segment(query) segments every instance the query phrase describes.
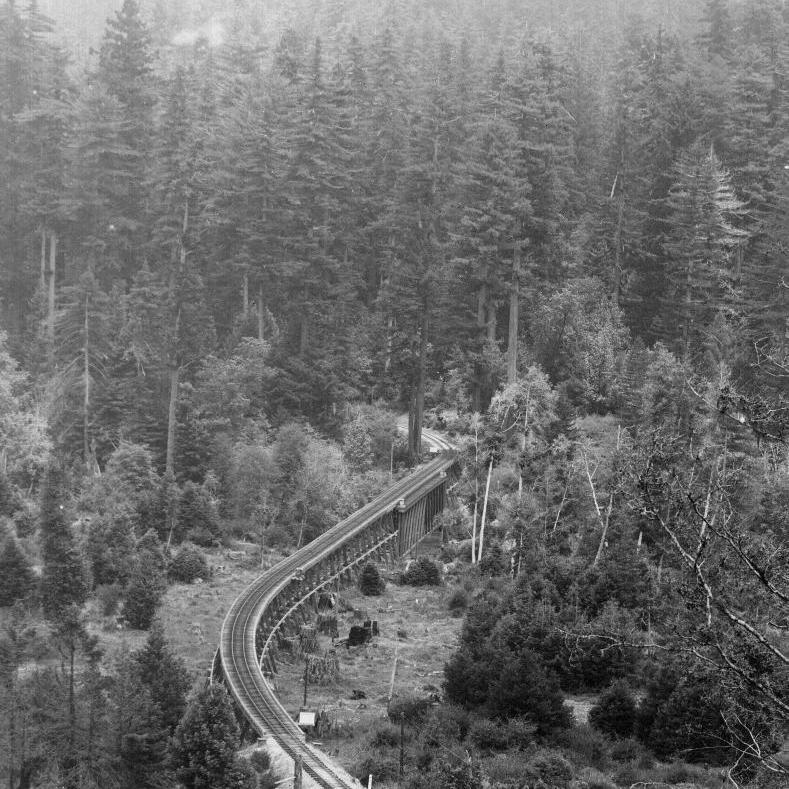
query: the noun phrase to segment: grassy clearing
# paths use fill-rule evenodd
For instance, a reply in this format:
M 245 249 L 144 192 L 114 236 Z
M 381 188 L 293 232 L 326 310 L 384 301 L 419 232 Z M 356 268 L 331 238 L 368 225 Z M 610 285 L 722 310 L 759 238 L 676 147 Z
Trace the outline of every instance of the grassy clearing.
M 400 696 L 427 696 L 441 689 L 443 666 L 455 650 L 462 619 L 449 617 L 446 604 L 453 589 L 446 587 L 402 587 L 389 582 L 380 597 L 364 597 L 356 588 L 347 588 L 341 592 L 342 598 L 353 610 L 337 614 L 340 637 L 346 637 L 350 627 L 367 619 L 378 620 L 380 635 L 364 646 L 337 649 L 340 666 L 340 678 L 327 686 L 309 685 L 307 708 L 326 711 L 334 724 L 336 733 L 321 740 L 323 748 L 348 770 L 367 753 L 366 734 L 385 721 L 395 653 L 398 659 L 393 692 Z M 303 659 L 289 663 L 282 662 L 277 679 L 278 696 L 286 708 L 295 716 L 303 702 Z M 319 635 L 319 651 L 332 649 L 331 638 Z M 367 698 L 352 699 L 353 691 L 361 691 Z
M 166 638 L 173 652 L 183 659 L 189 672 L 195 679 L 206 676 L 218 644 L 222 621 L 231 604 L 246 586 L 259 576 L 261 572 L 258 547 L 252 544 L 238 543 L 231 549 L 212 549 L 203 551 L 212 570 L 212 577 L 200 583 L 169 585 L 157 614 L 163 626 Z M 147 637 L 147 632 L 125 628 L 116 624 L 115 617 L 102 617 L 93 601 L 88 607 L 89 629 L 99 637 L 107 658 L 111 661 L 117 656 L 142 647 Z M 279 557 L 272 554 L 265 557 L 263 568 L 270 566 Z

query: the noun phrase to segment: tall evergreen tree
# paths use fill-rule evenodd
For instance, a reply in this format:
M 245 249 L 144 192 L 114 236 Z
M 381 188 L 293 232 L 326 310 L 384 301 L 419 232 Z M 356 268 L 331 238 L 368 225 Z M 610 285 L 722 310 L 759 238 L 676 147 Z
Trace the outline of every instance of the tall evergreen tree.
M 186 789 L 251 789 L 252 785 L 250 777 L 246 770 L 239 765 L 236 754 L 240 741 L 239 728 L 226 691 L 221 684 L 210 684 L 198 692 L 190 702 L 175 732 L 171 745 L 171 761 L 179 780 Z
M 42 492 L 40 523 L 40 535 L 42 554 L 41 594 L 43 611 L 46 617 L 55 623 L 73 606 L 81 606 L 87 598 L 88 590 L 84 561 L 66 518 L 65 505 L 65 494 L 63 473 L 53 462 L 48 469 Z
M 478 412 L 483 410 L 499 382 L 492 378 L 487 360 L 486 348 L 497 340 L 497 307 L 508 301 L 514 323 L 509 341 L 517 345 L 518 309 L 520 294 L 520 263 L 524 245 L 524 231 L 530 222 L 532 211 L 529 199 L 530 185 L 523 165 L 522 146 L 515 120 L 521 111 L 508 96 L 506 69 L 503 54 L 500 54 L 480 101 L 478 114 L 471 122 L 471 134 L 461 159 L 456 165 L 458 189 L 463 205 L 455 235 L 461 257 L 455 262 L 461 266 L 460 278 L 463 284 L 475 284 L 477 338 L 469 338 L 472 369 L 472 408 Z
M 30 562 L 21 551 L 17 542 L 14 538 L 8 536 L 0 554 L 0 606 L 8 606 L 28 595 L 34 586 L 34 578 Z
M 115 193 L 109 206 L 112 229 L 104 238 L 106 244 L 118 256 L 122 274 L 127 281 L 131 280 L 141 261 L 140 252 L 146 237 L 146 198 L 144 186 L 149 165 L 153 132 L 153 112 L 156 101 L 152 78 L 154 58 L 150 32 L 142 17 L 138 0 L 124 0 L 122 7 L 108 23 L 100 49 L 96 79 L 110 98 L 117 102 L 120 112 L 120 125 L 118 129 L 118 148 L 109 154 L 115 167 Z
M 182 660 L 172 653 L 164 637 L 160 624 L 154 623 L 143 648 L 133 653 L 131 667 L 137 674 L 142 682 L 148 689 L 152 702 L 159 706 L 162 724 L 171 732 L 174 730 L 186 707 L 186 694 L 190 685 L 190 680 Z
M 726 174 L 713 150 L 700 143 L 690 149 L 679 161 L 675 169 L 676 179 L 668 199 L 671 214 L 668 219 L 666 249 L 674 263 L 669 273 L 670 289 L 666 299 L 666 311 L 676 316 L 673 324 L 679 328 L 678 345 L 681 357 L 686 361 L 690 360 L 693 350 L 702 347 L 705 333 L 711 325 L 715 311 L 722 303 L 722 287 L 731 277 L 730 259 L 732 249 L 744 234 L 731 223 L 742 211 L 742 204 L 734 196 Z

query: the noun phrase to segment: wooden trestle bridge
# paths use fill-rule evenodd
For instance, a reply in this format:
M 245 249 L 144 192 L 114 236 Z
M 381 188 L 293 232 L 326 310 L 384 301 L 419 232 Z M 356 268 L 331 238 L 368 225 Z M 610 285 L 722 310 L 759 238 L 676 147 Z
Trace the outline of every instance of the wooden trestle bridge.
M 304 771 L 320 786 L 329 789 L 359 788 L 359 783 L 324 753 L 307 743 L 304 735 L 275 694 L 271 679 L 275 673 L 278 633 L 290 622 L 294 623 L 301 608 L 314 602 L 321 589 L 344 578 L 349 578 L 360 563 L 372 558 L 393 559 L 408 553 L 431 531 L 433 518 L 443 509 L 457 460 L 451 445 L 436 433 L 425 429 L 422 440 L 438 453 L 434 458 L 391 486 L 368 504 L 265 573 L 248 587 L 233 603 L 222 625 L 220 644 L 212 665 L 212 681 L 222 681 L 251 727 L 261 736 L 272 735 L 289 757 L 301 759 Z

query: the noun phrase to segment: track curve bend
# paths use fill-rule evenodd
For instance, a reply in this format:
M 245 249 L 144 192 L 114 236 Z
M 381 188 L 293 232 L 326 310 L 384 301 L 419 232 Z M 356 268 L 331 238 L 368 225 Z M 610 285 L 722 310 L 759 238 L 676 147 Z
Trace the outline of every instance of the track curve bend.
M 316 567 L 345 544 L 358 537 L 371 525 L 403 506 L 404 502 L 421 497 L 439 485 L 457 459 L 452 445 L 438 433 L 424 429 L 422 438 L 434 454 L 433 459 L 392 485 L 375 499 L 292 555 L 280 562 L 247 587 L 231 606 L 222 625 L 219 649 L 214 659 L 213 678 L 222 678 L 236 703 L 254 729 L 261 735 L 271 734 L 290 757 L 301 757 L 304 770 L 319 786 L 334 789 L 358 788 L 361 784 L 324 753 L 306 742 L 304 735 L 275 695 L 274 688 L 261 669 L 268 648 L 283 618 L 270 622 L 267 612 L 272 603 L 295 578 Z M 329 577 L 321 577 L 309 594 L 324 586 L 336 577 L 336 573 Z

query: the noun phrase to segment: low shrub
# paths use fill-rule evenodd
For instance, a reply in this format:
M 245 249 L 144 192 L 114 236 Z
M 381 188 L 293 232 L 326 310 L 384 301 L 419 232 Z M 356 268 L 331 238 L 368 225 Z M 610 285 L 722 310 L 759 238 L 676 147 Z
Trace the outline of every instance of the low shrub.
M 12 513 L 11 518 L 17 537 L 20 538 L 30 537 L 35 533 L 38 521 L 39 514 L 36 505 L 24 501 L 18 509 Z
M 198 525 L 191 529 L 188 534 L 189 540 L 200 547 L 208 548 L 217 546 L 221 544 L 219 536 L 217 533 L 202 525 Z
M 431 705 L 430 699 L 425 697 L 407 696 L 392 699 L 387 713 L 389 718 L 393 723 L 399 724 L 402 719 L 406 724 L 413 725 L 421 724 L 424 720 Z
M 100 612 L 103 616 L 108 617 L 113 616 L 117 613 L 123 593 L 122 587 L 118 584 L 106 584 L 97 587 L 95 592 Z
M 499 757 L 486 760 L 484 766 L 485 771 L 493 787 L 515 787 L 532 786 L 532 782 L 526 783 L 525 778 L 530 767 L 530 759 L 525 753 L 510 753 L 504 758 Z
M 581 785 L 585 786 L 589 789 L 616 789 L 616 784 L 606 775 L 593 767 L 586 766 L 580 769 L 577 775 L 577 779 Z
M 351 771 L 354 776 L 366 787 L 370 774 L 373 778 L 373 785 L 384 782 L 397 780 L 399 773 L 399 763 L 397 759 L 379 754 L 369 754 L 364 757 L 354 765 Z
M 279 783 L 277 776 L 272 770 L 272 766 L 270 754 L 265 749 L 257 749 L 250 755 L 248 760 L 249 766 L 255 774 L 255 783 L 256 789 L 275 789 Z
M 589 719 L 591 725 L 604 733 L 614 737 L 627 738 L 633 734 L 637 715 L 637 705 L 629 688 L 624 682 L 616 682 L 602 694 L 598 703 L 590 710 Z
M 422 727 L 422 740 L 425 746 L 438 749 L 442 745 L 462 742 L 468 734 L 471 723 L 470 713 L 461 706 L 450 704 L 441 704 L 431 709 L 425 723 Z
M 613 778 L 618 786 L 630 786 L 635 783 L 672 785 L 679 784 L 695 784 L 701 786 L 709 785 L 711 777 L 709 771 L 698 765 L 687 764 L 681 761 L 663 764 L 644 765 L 642 758 L 628 763 L 619 768 L 614 774 Z
M 470 729 L 469 736 L 473 744 L 480 750 L 486 752 L 504 751 L 508 748 L 509 742 L 508 732 L 506 727 L 496 722 L 486 718 L 479 718 L 473 722 Z
M 361 593 L 366 596 L 378 596 L 382 594 L 385 588 L 385 582 L 376 566 L 371 563 L 367 563 L 363 568 L 359 578 L 359 588 Z
M 459 617 L 463 615 L 468 605 L 468 594 L 466 590 L 461 588 L 457 588 L 451 594 L 447 603 L 447 607 L 452 616 Z
M 437 564 L 424 557 L 422 557 L 412 562 L 402 577 L 402 582 L 407 585 L 414 586 L 436 586 L 441 584 L 441 572 Z
M 482 575 L 494 577 L 504 575 L 507 569 L 507 562 L 503 552 L 499 545 L 494 544 L 488 550 L 479 562 L 479 570 Z
M 271 761 L 271 757 L 268 751 L 264 749 L 255 749 L 249 757 L 250 764 L 256 772 L 261 773 L 270 769 L 272 765 Z
M 524 750 L 533 744 L 537 730 L 536 724 L 526 717 L 516 717 L 507 721 L 506 728 L 508 743 L 508 747 L 520 750 Z
M 529 786 L 540 781 L 547 786 L 553 789 L 568 789 L 570 781 L 574 778 L 574 771 L 570 762 L 559 753 L 545 749 L 540 749 L 527 763 L 523 777 Z
M 611 746 L 610 754 L 612 760 L 619 763 L 628 762 L 637 762 L 639 766 L 650 767 L 649 762 L 645 762 L 645 757 L 649 756 L 643 745 L 633 738 L 617 739 Z
M 610 761 L 609 755 L 610 742 L 606 736 L 601 732 L 587 724 L 581 724 L 563 731 L 560 738 L 560 743 L 571 760 L 578 765 L 591 765 L 600 771 L 607 768 Z
M 173 558 L 168 568 L 168 576 L 173 581 L 183 583 L 191 583 L 199 578 L 206 579 L 210 577 L 210 572 L 206 559 L 196 547 L 186 544 L 185 543 Z

